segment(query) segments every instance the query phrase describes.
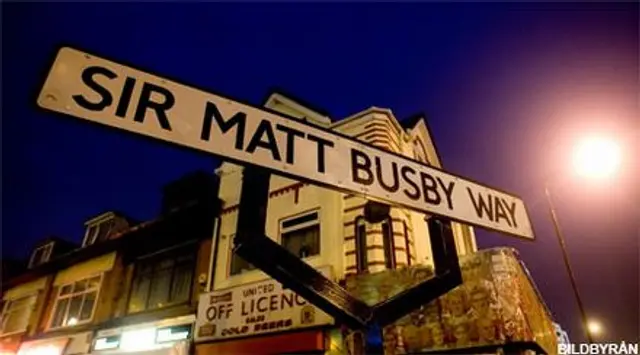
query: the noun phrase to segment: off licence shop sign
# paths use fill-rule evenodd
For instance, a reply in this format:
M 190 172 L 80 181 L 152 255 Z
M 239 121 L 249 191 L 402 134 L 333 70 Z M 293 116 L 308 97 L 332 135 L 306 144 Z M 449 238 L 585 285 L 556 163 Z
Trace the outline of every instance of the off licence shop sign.
M 243 286 L 202 295 L 200 299 L 196 324 L 196 341 L 216 340 L 288 330 L 330 324 L 333 318 L 323 312 L 292 291 L 283 289 L 281 284 L 273 279 Z

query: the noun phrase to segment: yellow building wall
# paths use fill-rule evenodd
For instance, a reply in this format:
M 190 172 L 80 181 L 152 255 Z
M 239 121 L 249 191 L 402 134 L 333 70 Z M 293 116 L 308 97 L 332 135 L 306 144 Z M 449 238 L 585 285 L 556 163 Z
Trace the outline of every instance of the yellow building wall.
M 21 298 L 36 293 L 45 288 L 47 277 L 43 277 L 36 280 L 19 285 L 8 290 L 3 294 L 2 299 L 4 301 L 9 300 L 13 300 Z
M 112 314 L 115 299 L 119 291 L 119 282 L 121 278 L 122 268 L 121 263 L 115 252 L 112 252 L 72 266 L 57 273 L 54 278 L 52 285 L 45 302 L 41 316 L 38 323 L 37 332 L 47 331 L 49 329 L 56 301 L 60 287 L 66 284 L 90 277 L 102 274 L 102 278 L 96 306 L 93 314 L 92 323 L 100 322 L 109 318 Z
M 279 243 L 279 224 L 282 219 L 316 209 L 320 211 L 321 239 L 320 255 L 305 259 L 307 263 L 316 267 L 331 265 L 337 278 L 341 279 L 346 275 L 356 273 L 355 242 L 355 218 L 364 213 L 363 209 L 366 199 L 273 175 L 270 182 L 270 197 L 268 206 L 266 231 L 268 236 Z M 213 289 L 222 289 L 269 278 L 266 274 L 258 270 L 247 271 L 239 275 L 229 276 L 234 235 L 236 230 L 237 212 L 241 189 L 242 167 L 225 162 L 218 171 L 220 178 L 220 197 L 224 202 L 224 208 L 221 216 L 217 262 L 215 267 Z M 412 132 L 405 132 L 388 110 L 373 108 L 333 124 L 332 129 L 378 147 L 414 158 L 413 145 L 417 138 L 428 145 L 433 145 L 425 125 L 421 122 Z M 409 264 L 431 265 L 433 260 L 425 214 L 406 209 L 393 207 L 391 211 L 392 227 L 395 245 L 394 250 L 397 268 Z M 367 224 L 367 249 L 370 273 L 385 270 L 381 224 Z M 475 239 L 472 228 L 454 223 L 453 231 L 459 255 L 475 252 Z M 273 104 L 272 109 L 297 117 L 305 116 L 299 111 L 279 102 Z M 426 148 L 427 159 L 433 166 L 441 166 L 433 146 Z M 407 237 L 403 232 L 406 223 Z
M 56 275 L 54 283 L 56 286 L 65 284 L 86 278 L 95 275 L 111 270 L 113 268 L 116 258 L 116 253 L 114 252 L 77 264 L 61 271 Z
M 343 261 L 340 254 L 334 252 L 342 247 L 342 232 L 340 226 L 334 222 L 340 219 L 341 212 L 340 207 L 342 194 L 329 190 L 309 185 L 300 186 L 297 182 L 273 175 L 270 190 L 272 194 L 269 203 L 267 214 L 266 235 L 280 243 L 280 222 L 284 219 L 315 210 L 319 212 L 320 234 L 320 255 L 309 257 L 304 260 L 315 267 L 332 265 L 334 273 L 342 274 L 343 266 Z M 267 275 L 258 270 L 249 271 L 238 275 L 230 276 L 231 256 L 237 220 L 237 199 L 231 203 L 226 203 L 220 219 L 220 227 L 218 253 L 215 270 L 214 289 L 226 288 L 260 280 L 267 279 Z M 233 186 L 240 190 L 239 182 L 222 183 L 226 179 L 240 180 L 241 174 L 235 174 L 221 177 L 221 186 Z M 296 184 L 298 187 L 287 190 L 285 188 Z M 295 189 L 297 189 L 297 202 Z

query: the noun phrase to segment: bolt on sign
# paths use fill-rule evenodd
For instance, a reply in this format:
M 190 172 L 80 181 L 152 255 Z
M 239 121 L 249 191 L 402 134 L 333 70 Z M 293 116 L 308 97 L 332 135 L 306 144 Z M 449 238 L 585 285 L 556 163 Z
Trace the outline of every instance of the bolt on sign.
M 523 200 L 515 196 L 429 166 L 395 153 L 389 152 L 333 131 L 264 108 L 260 108 L 169 80 L 68 47 L 63 47 L 58 52 L 37 100 L 39 106 L 45 109 L 157 139 L 211 154 L 236 163 L 261 167 L 280 175 L 383 201 L 430 214 L 440 215 L 453 220 L 529 239 L 535 238 Z
M 218 340 L 290 330 L 332 324 L 333 318 L 319 309 L 291 290 L 285 290 L 277 280 L 268 280 L 213 292 L 201 295 L 198 308 L 195 336 L 196 342 Z M 326 267 L 319 270 L 325 274 L 330 270 Z

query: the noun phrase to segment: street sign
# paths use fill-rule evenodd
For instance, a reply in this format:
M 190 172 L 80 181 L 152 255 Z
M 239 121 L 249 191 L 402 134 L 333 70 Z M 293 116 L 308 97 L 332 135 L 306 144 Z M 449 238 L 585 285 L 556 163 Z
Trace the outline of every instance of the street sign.
M 517 197 L 426 165 L 398 154 L 384 150 L 330 130 L 284 115 L 169 80 L 68 47 L 59 50 L 38 98 L 38 105 L 42 108 L 146 136 L 215 155 L 230 161 L 261 167 L 280 175 L 363 196 L 480 227 L 530 239 L 535 238 L 523 200 Z

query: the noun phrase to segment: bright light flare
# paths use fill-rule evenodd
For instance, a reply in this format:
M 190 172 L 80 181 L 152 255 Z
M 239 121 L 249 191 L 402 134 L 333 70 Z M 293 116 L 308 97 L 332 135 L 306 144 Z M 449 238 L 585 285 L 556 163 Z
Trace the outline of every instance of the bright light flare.
M 148 350 L 152 349 L 155 343 L 156 333 L 156 328 L 144 328 L 142 329 L 137 329 L 123 332 L 121 336 L 120 345 L 120 349 L 124 351 L 135 351 Z
M 601 179 L 611 176 L 618 168 L 621 162 L 621 151 L 619 145 L 612 140 L 599 137 L 593 137 L 584 140 L 576 147 L 574 157 L 574 165 L 576 170 L 579 174 L 588 178 Z
M 602 326 L 600 323 L 594 320 L 590 320 L 589 322 L 588 320 L 587 326 L 589 333 L 593 335 L 600 335 L 602 332 L 603 331 Z

